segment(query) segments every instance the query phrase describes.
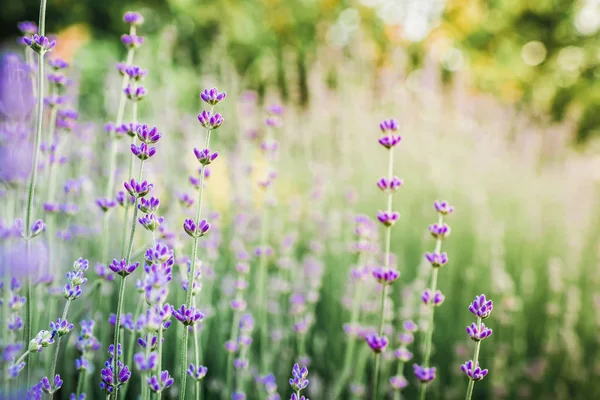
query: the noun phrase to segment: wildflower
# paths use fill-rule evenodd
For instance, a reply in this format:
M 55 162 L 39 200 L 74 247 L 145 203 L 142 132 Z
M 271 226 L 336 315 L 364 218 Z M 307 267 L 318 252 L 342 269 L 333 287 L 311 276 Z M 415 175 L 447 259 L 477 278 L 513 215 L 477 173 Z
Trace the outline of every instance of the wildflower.
M 193 307 L 188 307 L 184 304 L 178 309 L 172 308 L 173 316 L 182 323 L 187 326 L 194 325 L 197 321 L 201 321 L 205 316 L 198 310 Z
M 193 219 L 185 219 L 183 226 L 185 231 L 189 236 L 194 237 L 199 237 L 204 236 L 208 232 L 210 228 L 210 224 L 204 219 L 199 222 L 197 227 Z
M 174 383 L 174 379 L 169 375 L 168 371 L 161 371 L 159 377 L 153 375 L 149 378 L 147 378 L 147 382 L 150 388 L 154 392 L 160 392 L 165 389 L 169 387 Z
M 434 207 L 438 213 L 445 216 L 453 212 L 454 211 L 454 207 L 450 205 L 447 201 L 441 201 L 437 200 L 435 201 L 434 202 Z
M 368 334 L 364 337 L 367 343 L 375 353 L 380 353 L 384 351 L 389 343 L 388 338 L 384 335 L 380 336 L 374 333 L 372 334 Z
M 468 376 L 470 380 L 477 381 L 482 380 L 488 373 L 488 369 L 481 369 L 478 362 L 475 364 L 471 359 L 464 364 L 461 365 L 461 370 Z
M 19 22 L 17 25 L 18 29 L 25 35 L 33 35 L 38 33 L 38 28 L 35 22 L 29 21 L 22 21 L 24 22 Z
M 211 89 L 205 89 L 200 95 L 201 99 L 207 103 L 213 106 L 217 104 L 221 101 L 225 99 L 227 93 L 223 92 L 218 92 L 217 88 L 213 88 Z
M 136 87 L 134 87 L 130 84 L 123 90 L 126 95 L 128 99 L 135 101 L 140 101 L 146 96 L 147 92 L 144 86 L 140 85 Z
M 34 223 L 32 224 L 29 237 L 32 238 L 37 236 L 45 230 L 45 225 L 43 221 L 39 219 Z
M 289 383 L 294 391 L 299 392 L 303 390 L 308 386 L 309 382 L 307 378 L 308 374 L 308 370 L 305 365 L 301 368 L 297 363 L 293 365 L 292 374 L 292 378 L 289 379 Z
M 95 200 L 96 204 L 103 212 L 107 212 L 109 209 L 113 208 L 117 205 L 116 201 L 106 198 L 99 198 Z
M 153 144 L 158 142 L 162 136 L 161 132 L 158 131 L 156 127 L 149 128 L 145 123 L 144 125 L 138 125 L 131 136 L 137 135 L 138 139 L 142 142 L 148 144 Z
M 114 259 L 108 267 L 115 273 L 124 277 L 129 275 L 135 271 L 139 267 L 139 262 L 127 264 L 127 260 L 124 258 L 119 261 Z
M 398 212 L 390 211 L 378 211 L 377 216 L 378 220 L 384 225 L 387 227 L 393 226 L 399 219 L 400 215 Z
M 141 126 L 142 125 L 132 122 L 128 123 L 121 124 L 119 127 L 116 127 L 116 132 L 121 136 L 125 135 L 125 134 L 131 137 L 135 137 L 137 133 Z
M 68 68 L 69 66 L 68 62 L 67 62 L 60 58 L 56 57 L 54 58 L 50 58 L 48 61 L 49 66 L 56 71 Z M 36 29 L 37 31 L 37 26 Z
M 440 290 L 437 290 L 432 297 L 432 293 L 430 289 L 427 289 L 422 293 L 421 298 L 424 304 L 433 304 L 434 306 L 438 306 L 442 304 L 445 299 L 445 297 Z
M 221 114 L 217 113 L 212 114 L 211 111 L 204 110 L 197 116 L 198 120 L 205 129 L 212 130 L 219 128 L 223 124 L 224 120 Z
M 472 323 L 471 325 L 466 327 L 466 330 L 469 336 L 472 340 L 477 342 L 482 340 L 492 335 L 492 329 L 486 327 L 484 323 L 481 323 L 481 325 L 479 328 L 476 323 Z
M 8 374 L 10 378 L 15 378 L 19 375 L 20 371 L 22 371 L 26 364 L 25 362 L 22 362 L 18 364 L 11 363 L 8 368 Z
M 58 390 L 62 387 L 63 382 L 60 376 L 61 375 L 56 374 L 53 380 L 52 385 L 49 380 L 45 375 L 42 379 L 40 383 L 41 383 L 41 387 L 44 392 L 48 394 L 52 394 Z
M 403 362 L 407 362 L 411 360 L 413 358 L 413 354 L 407 349 L 403 347 L 401 347 L 394 352 L 394 356 L 399 360 Z
M 73 323 L 69 323 L 66 319 L 64 320 L 60 318 L 59 318 L 54 322 L 50 322 L 50 328 L 52 335 L 53 339 L 54 338 L 58 337 L 59 338 L 65 335 L 71 331 L 74 327 Z
M 125 23 L 136 26 L 143 24 L 144 20 L 143 16 L 140 14 L 141 13 L 128 11 L 124 15 L 123 19 Z
M 42 348 L 48 347 L 50 344 L 54 343 L 54 338 L 52 332 L 46 330 L 42 330 L 29 342 L 29 352 L 38 352 L 42 350 Z
M 128 182 L 124 182 L 124 187 L 127 191 L 132 197 L 137 198 L 145 197 L 153 187 L 153 184 L 151 184 L 146 181 L 138 182 L 133 178 Z
M 489 317 L 493 309 L 493 304 L 492 300 L 486 300 L 486 296 L 483 294 L 476 297 L 469 307 L 469 311 L 477 317 L 483 319 L 485 319 Z
M 51 51 L 56 45 L 56 41 L 48 39 L 46 36 L 41 36 L 36 33 L 29 37 L 24 37 L 23 41 L 26 45 L 30 47 L 36 52 L 42 55 Z
M 426 252 L 425 255 L 426 258 L 433 268 L 438 268 L 442 267 L 447 264 L 448 260 L 448 257 L 446 252 L 439 253 L 437 252 L 429 253 L 431 252 Z
M 147 143 L 142 143 L 139 145 L 131 144 L 131 152 L 139 159 L 143 161 L 148 159 L 154 156 L 156 152 L 156 147 L 148 147 Z
M 387 135 L 383 136 L 378 140 L 381 145 L 387 149 L 391 149 L 397 145 L 401 140 L 401 136 L 397 135 Z
M 373 277 L 380 283 L 384 285 L 388 285 L 396 281 L 399 277 L 400 273 L 393 269 L 380 267 L 375 269 L 372 273 Z
M 135 363 L 136 367 L 140 372 L 151 371 L 157 368 L 158 362 L 158 352 L 152 352 L 146 357 L 145 352 L 139 352 L 134 355 L 133 359 Z
M 394 132 L 398 130 L 399 126 L 398 121 L 393 118 L 388 120 L 383 120 L 380 124 L 380 128 L 383 133 L 386 133 L 390 131 Z
M 126 195 L 124 191 L 119 191 L 116 196 L 116 200 L 119 205 L 123 207 L 125 207 L 129 205 L 133 205 L 135 203 L 135 199 L 136 197 L 132 195 L 128 196 Z M 135 189 L 133 186 L 131 187 Z
M 403 185 L 403 181 L 399 178 L 395 176 L 390 179 L 386 177 L 384 177 L 380 178 L 377 182 L 377 187 L 382 191 L 386 193 L 391 193 L 395 192 Z
M 451 230 L 449 226 L 447 224 L 443 223 L 444 224 L 438 224 L 436 223 L 429 226 L 429 230 L 432 236 L 436 239 L 440 239 L 447 238 L 450 234 Z
M 408 320 L 404 322 L 403 325 L 404 330 L 408 331 L 409 332 L 415 332 L 418 330 L 418 326 L 417 325 L 414 321 L 410 320 Z
M 124 71 L 125 74 L 132 80 L 138 82 L 144 79 L 147 75 L 148 71 L 145 69 L 140 68 L 139 66 L 132 65 L 130 66 L 125 66 Z
M 199 381 L 203 379 L 206 375 L 208 370 L 206 366 L 200 365 L 197 368 L 193 363 L 191 364 L 190 364 L 187 370 L 187 374 L 194 379 Z
M 194 148 L 194 153 L 197 159 L 200 163 L 201 164 L 205 166 L 210 164 L 218 157 L 218 153 L 216 152 L 211 152 L 208 148 L 201 150 L 196 149 L 198 148 Z
M 156 230 L 161 225 L 164 220 L 164 218 L 163 217 L 159 217 L 152 213 L 148 214 L 145 215 L 145 216 L 138 219 L 138 222 L 146 229 L 152 232 Z
M 194 201 L 192 197 L 191 197 L 186 193 L 180 193 L 178 197 L 179 201 L 182 206 L 182 207 L 189 208 L 194 204 Z
M 414 369 L 414 373 L 417 379 L 421 381 L 423 383 L 428 383 L 435 379 L 436 375 L 436 368 L 434 367 L 429 367 L 431 368 L 420 366 L 414 363 L 413 367 Z
M 129 34 L 125 34 L 121 36 L 121 40 L 124 45 L 128 48 L 136 48 L 140 47 L 143 43 L 144 42 L 144 38 L 140 36 L 138 36 L 134 34 L 130 35 Z

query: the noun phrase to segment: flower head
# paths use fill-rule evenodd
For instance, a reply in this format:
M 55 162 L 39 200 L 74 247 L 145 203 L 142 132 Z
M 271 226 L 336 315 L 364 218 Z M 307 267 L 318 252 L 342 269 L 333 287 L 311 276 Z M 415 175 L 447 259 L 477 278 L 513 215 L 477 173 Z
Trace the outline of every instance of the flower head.
M 132 65 L 128 66 L 124 66 L 123 71 L 131 80 L 138 82 L 144 79 L 146 76 L 148 72 L 147 70 L 135 65 Z
M 129 11 L 124 14 L 123 21 L 128 24 L 133 25 L 139 25 L 143 24 L 144 20 L 143 16 L 139 13 Z
M 471 380 L 476 381 L 482 380 L 488 373 L 488 369 L 481 369 L 478 362 L 475 364 L 471 359 L 464 364 L 461 365 L 461 369 Z
M 482 340 L 492 335 L 493 332 L 492 329 L 486 327 L 483 322 L 479 328 L 477 324 L 473 323 L 471 325 L 466 327 L 467 333 L 472 340 L 477 342 Z
M 135 87 L 130 84 L 123 90 L 126 95 L 128 99 L 135 101 L 139 101 L 143 99 L 147 94 L 147 92 L 143 85 L 139 85 Z
M 395 375 L 397 376 L 392 376 L 390 379 L 390 384 L 393 390 L 401 390 L 408 386 L 408 382 L 405 377 L 400 375 Z
M 99 198 L 95 200 L 96 204 L 103 212 L 107 212 L 109 209 L 113 208 L 117 205 L 116 201 L 111 199 L 105 198 Z
M 42 350 L 42 348 L 47 347 L 54 342 L 54 340 L 52 332 L 46 330 L 42 330 L 29 342 L 29 352 L 38 352 Z
M 388 193 L 392 193 L 397 191 L 403 184 L 403 180 L 402 180 L 396 176 L 395 176 L 391 178 L 383 177 L 378 180 L 377 183 L 378 188 L 384 192 Z
M 208 232 L 210 228 L 210 224 L 206 220 L 202 220 L 196 225 L 193 219 L 185 219 L 183 226 L 185 231 L 189 236 L 194 237 L 199 237 L 203 236 Z
M 153 187 L 153 184 L 151 184 L 146 181 L 138 182 L 133 178 L 128 182 L 123 183 L 126 190 L 132 197 L 139 198 L 146 196 Z
M 138 125 L 135 131 L 139 140 L 144 143 L 149 144 L 153 144 L 158 142 L 162 136 L 161 132 L 158 131 L 156 127 L 149 128 L 145 123 L 144 125 Z
M 493 304 L 492 300 L 487 300 L 485 294 L 478 295 L 469 307 L 469 311 L 477 317 L 480 318 L 485 319 L 489 317 L 493 309 Z
M 447 264 L 448 260 L 448 257 L 446 252 L 439 253 L 437 252 L 429 253 L 431 252 L 426 252 L 425 255 L 426 258 L 433 268 L 438 268 L 442 267 Z
M 60 58 L 56 57 L 48 60 L 48 65 L 49 63 L 50 67 L 56 71 L 68 68 L 69 66 L 68 62 L 67 62 Z M 37 31 L 37 26 L 36 29 Z
M 58 390 L 62 387 L 63 382 L 60 376 L 61 375 L 56 374 L 54 378 L 52 384 L 50 381 L 46 376 L 43 377 L 40 383 L 43 391 L 48 394 L 52 394 Z
M 197 322 L 203 320 L 204 316 L 201 312 L 193 307 L 187 308 L 185 304 L 178 309 L 172 308 L 172 313 L 175 318 L 185 325 L 188 326 L 194 325 Z
M 203 127 L 207 129 L 212 130 L 219 128 L 223 124 L 224 120 L 221 114 L 217 113 L 212 113 L 209 111 L 204 110 L 197 116 L 198 120 Z
M 57 318 L 56 322 L 50 322 L 50 328 L 53 338 L 59 338 L 65 335 L 71 331 L 74 327 L 73 323 L 69 323 L 66 319 Z
M 309 382 L 307 378 L 308 374 L 308 369 L 304 366 L 300 368 L 299 364 L 295 363 L 293 367 L 292 372 L 292 378 L 290 378 L 289 383 L 293 390 L 298 391 L 304 390 L 308 386 Z
M 444 223 L 442 224 L 435 223 L 429 226 L 429 230 L 431 234 L 434 238 L 439 239 L 447 238 L 450 234 L 451 231 L 450 226 Z
M 131 151 L 138 159 L 142 160 L 146 160 L 152 157 L 156 154 L 156 147 L 150 147 L 145 143 L 141 143 L 140 145 L 136 146 L 135 144 L 131 144 Z
M 128 48 L 136 48 L 140 47 L 143 43 L 144 42 L 144 38 L 140 36 L 138 36 L 134 34 L 130 35 L 129 34 L 125 34 L 121 36 L 121 40 L 124 45 Z
M 388 285 L 392 283 L 398 279 L 400 274 L 397 270 L 390 268 L 386 268 L 380 267 L 375 269 L 372 273 L 374 278 L 381 284 Z
M 129 275 L 135 271 L 139 266 L 139 262 L 132 263 L 128 264 L 125 258 L 124 258 L 119 261 L 114 259 L 108 267 L 115 273 L 124 277 Z
M 387 149 L 391 149 L 397 145 L 401 140 L 401 136 L 397 135 L 390 134 L 388 135 L 382 136 L 378 141 L 380 145 L 381 145 Z
M 388 227 L 393 226 L 399 219 L 400 215 L 398 212 L 392 211 L 378 211 L 377 216 L 378 220 L 384 225 Z
M 436 375 L 436 368 L 434 367 L 425 367 L 414 364 L 413 366 L 415 377 L 423 383 L 428 383 L 435 379 Z
M 201 164 L 205 166 L 210 164 L 218 157 L 218 153 L 216 152 L 211 152 L 208 148 L 201 150 L 196 149 L 198 148 L 194 148 L 194 153 L 197 159 L 200 163 Z
M 174 379 L 170 376 L 168 371 L 161 371 L 159 376 L 152 376 L 146 380 L 152 392 L 160 392 L 169 387 L 174 383 Z
M 434 207 L 439 214 L 443 215 L 447 215 L 453 212 L 454 211 L 454 207 L 450 205 L 447 201 L 441 201 L 438 200 L 434 201 Z
M 30 36 L 38 33 L 38 28 L 36 23 L 31 21 L 22 21 L 17 24 L 18 29 L 25 35 L 26 35 Z
M 210 89 L 206 89 L 202 92 L 200 96 L 202 100 L 211 105 L 215 105 L 219 103 L 220 101 L 224 100 L 226 96 L 226 92 L 218 92 L 217 88 L 214 88 Z
M 438 306 L 442 304 L 445 299 L 445 297 L 440 290 L 437 290 L 432 296 L 432 291 L 429 289 L 427 289 L 422 293 L 421 298 L 424 304 L 433 304 L 434 306 Z
M 203 379 L 206 375 L 207 374 L 208 368 L 202 365 L 197 366 L 197 368 L 193 363 L 191 364 L 190 364 L 187 370 L 187 374 L 194 379 L 198 381 Z
M 26 45 L 30 47 L 36 52 L 40 54 L 44 54 L 50 52 L 56 45 L 56 41 L 48 39 L 49 38 L 45 36 L 41 36 L 36 33 L 29 37 L 24 37 L 23 41 Z
M 384 351 L 389 343 L 388 339 L 385 335 L 379 336 L 373 333 L 374 334 L 368 334 L 364 337 L 367 343 L 375 353 L 380 353 Z

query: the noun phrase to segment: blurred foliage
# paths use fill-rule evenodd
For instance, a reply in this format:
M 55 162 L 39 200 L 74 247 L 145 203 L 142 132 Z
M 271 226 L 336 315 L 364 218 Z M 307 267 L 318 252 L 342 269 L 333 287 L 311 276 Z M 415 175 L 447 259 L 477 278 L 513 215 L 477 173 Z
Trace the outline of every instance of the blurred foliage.
M 577 138 L 581 142 L 599 131 L 600 115 L 596 112 L 600 107 L 598 33 L 600 26 L 600 5 L 594 0 L 439 0 L 422 0 L 423 4 L 446 4 L 442 21 L 433 23 L 434 29 L 425 41 L 410 42 L 403 36 L 406 27 L 396 22 L 383 21 L 385 14 L 373 4 L 383 5 L 387 1 L 331 0 L 206 0 L 199 2 L 192 0 L 147 0 L 134 2 L 82 0 L 50 0 L 48 4 L 48 26 L 57 31 L 81 22 L 88 23 L 94 38 L 113 37 L 123 32 L 122 13 L 129 9 L 141 11 L 146 17 L 145 34 L 157 33 L 169 24 L 177 28 L 177 49 L 174 53 L 175 62 L 191 62 L 199 67 L 215 48 L 224 56 L 230 56 L 238 73 L 245 78 L 245 85 L 262 93 L 269 87 L 277 87 L 282 98 L 287 101 L 292 93 L 299 103 L 306 105 L 309 100 L 307 77 L 311 64 L 315 62 L 317 47 L 329 42 L 330 31 L 341 18 L 344 10 L 355 9 L 361 31 L 361 40 L 367 40 L 372 46 L 367 55 L 354 51 L 356 37 L 350 37 L 341 48 L 346 56 L 370 58 L 376 70 L 391 60 L 394 48 L 400 46 L 408 52 L 408 70 L 419 68 L 431 44 L 443 39 L 446 48 L 460 49 L 471 83 L 476 87 L 541 117 L 549 115 L 554 122 L 570 119 L 578 121 Z M 2 4 L 1 38 L 14 37 L 18 20 L 37 20 L 39 0 L 23 0 Z M 455 70 L 444 62 L 443 58 L 439 62 L 444 82 L 450 83 Z M 410 8 L 412 0 L 402 0 L 396 4 L 395 13 Z M 327 80 L 330 87 L 338 80 L 333 66 Z

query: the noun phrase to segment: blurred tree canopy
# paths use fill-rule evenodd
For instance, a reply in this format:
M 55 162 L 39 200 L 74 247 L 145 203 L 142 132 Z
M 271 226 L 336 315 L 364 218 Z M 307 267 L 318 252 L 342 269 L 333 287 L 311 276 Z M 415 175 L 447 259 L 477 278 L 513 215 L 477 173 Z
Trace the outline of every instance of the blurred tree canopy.
M 476 87 L 542 116 L 549 114 L 554 122 L 568 118 L 578 121 L 577 140 L 583 141 L 598 132 L 600 124 L 600 44 L 598 34 L 600 30 L 600 2 L 592 0 L 270 0 L 147 0 L 132 2 L 117 0 L 48 0 L 47 24 L 51 30 L 60 30 L 75 24 L 86 23 L 93 38 L 115 37 L 123 33 L 122 13 L 128 10 L 138 10 L 146 16 L 144 34 L 159 32 L 167 23 L 177 27 L 177 51 L 174 56 L 187 59 L 198 65 L 205 54 L 218 43 L 231 58 L 238 72 L 245 77 L 247 84 L 260 92 L 267 86 L 277 86 L 284 100 L 290 95 L 288 74 L 293 74 L 298 85 L 295 91 L 299 102 L 305 104 L 308 100 L 307 70 L 315 60 L 317 46 L 326 42 L 327 32 L 348 8 L 356 10 L 362 30 L 375 47 L 375 66 L 382 64 L 393 46 L 401 45 L 406 48 L 410 58 L 409 68 L 417 68 L 433 37 L 443 37 L 462 52 L 471 82 Z M 373 5 L 388 3 L 408 7 L 414 1 L 445 6 L 444 15 L 428 39 L 412 42 L 395 37 L 402 27 L 386 25 Z M 38 19 L 39 0 L 16 0 L 2 5 L 0 30 L 2 39 L 15 38 L 17 21 Z M 441 61 L 442 76 L 451 78 L 454 71 Z M 343 46 L 349 55 L 353 45 L 351 41 Z

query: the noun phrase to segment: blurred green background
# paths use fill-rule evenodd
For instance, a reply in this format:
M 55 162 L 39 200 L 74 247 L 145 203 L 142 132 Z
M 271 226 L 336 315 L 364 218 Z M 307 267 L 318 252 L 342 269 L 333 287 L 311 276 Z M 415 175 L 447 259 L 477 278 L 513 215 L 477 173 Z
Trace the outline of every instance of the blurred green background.
M 403 67 L 406 72 L 420 68 L 427 57 L 433 55 L 445 82 L 450 84 L 458 71 L 466 71 L 469 87 L 493 95 L 547 124 L 565 121 L 572 124 L 571 134 L 578 143 L 598 133 L 600 118 L 599 49 L 600 5 L 596 0 L 512 0 L 493 1 L 471 0 L 206 0 L 199 2 L 191 0 L 151 0 L 136 2 L 81 0 L 50 0 L 48 4 L 49 29 L 76 43 L 93 39 L 92 45 L 99 47 L 103 41 L 123 32 L 121 17 L 125 10 L 138 10 L 147 16 L 143 34 L 158 34 L 167 26 L 176 26 L 175 60 L 199 67 L 205 57 L 217 48 L 230 57 L 238 73 L 245 78 L 245 86 L 263 93 L 266 87 L 276 86 L 284 100 L 296 93 L 294 100 L 302 104 L 309 102 L 307 72 L 318 59 L 317 50 L 325 45 L 338 49 L 349 59 L 371 58 L 377 67 L 396 66 L 393 59 L 394 49 L 400 46 L 408 51 L 409 59 Z M 17 21 L 38 19 L 38 0 L 14 0 L 2 5 L 0 35 L 4 42 L 14 41 Z M 357 51 L 357 41 L 369 44 L 369 53 Z M 334 67 L 328 77 L 331 85 L 336 84 L 336 71 Z M 265 74 L 264 63 L 272 66 Z

